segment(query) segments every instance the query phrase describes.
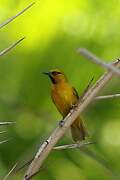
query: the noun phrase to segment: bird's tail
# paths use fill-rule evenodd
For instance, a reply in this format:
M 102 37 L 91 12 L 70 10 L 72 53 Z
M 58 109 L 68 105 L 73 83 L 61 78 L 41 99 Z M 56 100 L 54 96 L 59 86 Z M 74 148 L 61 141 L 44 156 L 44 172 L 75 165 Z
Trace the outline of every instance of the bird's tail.
M 79 118 L 81 117 L 78 117 L 71 126 L 71 131 L 72 137 L 75 142 L 83 140 L 85 140 L 85 137 L 88 136 L 88 133 L 81 119 Z

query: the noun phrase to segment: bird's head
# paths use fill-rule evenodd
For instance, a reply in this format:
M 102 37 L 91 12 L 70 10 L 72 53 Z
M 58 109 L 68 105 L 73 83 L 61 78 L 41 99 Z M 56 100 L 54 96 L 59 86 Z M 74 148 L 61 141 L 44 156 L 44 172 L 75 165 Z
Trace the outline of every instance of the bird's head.
M 52 69 L 54 70 L 51 70 L 47 72 L 43 72 L 43 74 L 48 75 L 51 80 L 53 84 L 61 83 L 62 82 L 66 82 L 67 80 L 67 79 L 63 72 L 57 69 Z

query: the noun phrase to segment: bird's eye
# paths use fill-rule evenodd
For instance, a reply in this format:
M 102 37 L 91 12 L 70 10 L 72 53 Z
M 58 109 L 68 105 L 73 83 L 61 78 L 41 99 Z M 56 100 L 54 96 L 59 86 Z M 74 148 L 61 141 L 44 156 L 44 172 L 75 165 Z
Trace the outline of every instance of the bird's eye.
M 61 74 L 61 72 L 54 71 L 53 70 L 52 75 L 55 76 L 59 74 Z

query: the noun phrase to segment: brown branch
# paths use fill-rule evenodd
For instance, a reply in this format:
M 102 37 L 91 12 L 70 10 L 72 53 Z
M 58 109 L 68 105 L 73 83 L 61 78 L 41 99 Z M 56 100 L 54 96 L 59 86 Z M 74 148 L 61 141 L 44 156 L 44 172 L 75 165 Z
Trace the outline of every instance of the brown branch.
M 28 169 L 24 178 L 26 180 L 28 180 L 38 172 L 44 161 L 47 157 L 55 145 L 58 141 L 64 134 L 66 131 L 78 116 L 80 113 L 84 111 L 86 107 L 87 107 L 100 91 L 113 76 L 113 73 L 110 71 L 106 73 L 96 82 L 96 84 L 91 87 L 82 98 L 82 99 L 80 98 L 78 103 L 74 109 L 65 117 L 64 122 L 64 123 L 63 127 L 57 127 L 50 136 L 40 147 Z M 120 62 L 118 59 L 118 61 L 114 63 L 115 67 L 120 67 Z
M 111 99 L 120 97 L 120 94 L 113 94 L 111 95 L 106 95 L 95 97 L 95 100 L 98 100 Z
M 0 24 L 0 29 L 9 23 L 22 14 L 36 3 L 34 2 L 32 3 L 21 11 L 14 16 L 10 18 L 4 22 Z
M 120 77 L 120 70 L 115 67 L 111 64 L 106 63 L 100 59 L 100 58 L 96 56 L 86 49 L 82 48 L 78 48 L 80 49 L 77 49 L 77 52 L 81 54 L 81 55 L 85 57 L 89 60 L 95 63 L 96 64 L 97 64 L 107 69 L 107 70 L 111 70 L 114 74 Z
M 95 144 L 95 142 L 80 142 L 82 143 L 72 144 L 64 145 L 53 147 L 53 150 L 61 150 L 70 149 L 79 148 L 90 145 L 91 144 Z
M 24 37 L 20 39 L 13 44 L 11 45 L 7 48 L 0 52 L 0 57 L 4 55 L 10 51 L 18 45 L 21 41 L 25 39 L 25 37 Z

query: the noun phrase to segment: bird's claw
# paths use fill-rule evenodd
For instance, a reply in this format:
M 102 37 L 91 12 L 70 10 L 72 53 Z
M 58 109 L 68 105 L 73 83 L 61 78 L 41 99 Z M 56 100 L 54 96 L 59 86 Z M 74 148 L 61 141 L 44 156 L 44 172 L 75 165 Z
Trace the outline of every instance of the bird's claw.
M 59 122 L 59 126 L 62 127 L 63 127 L 65 122 L 62 120 L 60 121 Z
M 73 109 L 77 107 L 77 104 L 72 104 L 71 109 Z
M 77 104 L 72 104 L 70 110 L 71 114 L 73 111 L 77 106 Z

